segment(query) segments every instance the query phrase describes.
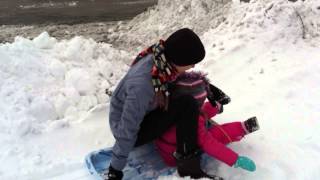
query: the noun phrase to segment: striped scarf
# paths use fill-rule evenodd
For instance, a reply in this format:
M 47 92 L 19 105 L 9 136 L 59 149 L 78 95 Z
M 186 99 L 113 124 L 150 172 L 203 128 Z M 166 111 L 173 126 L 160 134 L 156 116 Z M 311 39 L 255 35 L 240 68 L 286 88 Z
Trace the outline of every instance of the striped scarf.
M 154 88 L 155 94 L 156 92 L 155 100 L 158 106 L 163 109 L 167 110 L 169 101 L 169 93 L 168 88 L 169 82 L 171 82 L 175 80 L 178 74 L 176 69 L 166 60 L 164 53 L 164 42 L 165 41 L 161 40 L 159 42 L 151 46 L 145 50 L 143 51 L 136 57 L 131 66 L 132 66 L 138 62 L 148 54 L 152 54 L 153 58 L 154 64 L 151 71 L 152 79 L 152 83 Z

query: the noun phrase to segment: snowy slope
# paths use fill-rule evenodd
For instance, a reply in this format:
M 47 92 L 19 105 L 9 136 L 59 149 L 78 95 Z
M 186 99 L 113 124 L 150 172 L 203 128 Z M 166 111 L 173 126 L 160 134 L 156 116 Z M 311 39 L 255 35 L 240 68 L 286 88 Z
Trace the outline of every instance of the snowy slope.
M 320 51 L 320 1 L 308 0 L 293 3 L 282 0 L 257 0 L 250 3 L 241 3 L 237 1 L 179 0 L 163 0 L 154 8 L 132 20 L 128 25 L 124 25 L 114 37 L 119 39 L 121 49 L 134 49 L 134 51 L 121 51 L 114 48 L 109 44 L 97 43 L 90 39 L 77 37 L 69 41 L 58 41 L 44 32 L 32 41 L 18 36 L 13 44 L 0 44 L 0 108 L 1 112 L 0 117 L 0 161 L 0 179 L 86 179 L 90 180 L 90 176 L 83 168 L 83 158 L 88 152 L 113 144 L 114 140 L 108 126 L 108 96 L 103 94 L 105 89 L 112 90 L 128 68 L 128 64 L 137 52 L 136 46 L 144 47 L 161 37 L 165 37 L 176 29 L 185 26 L 193 28 L 200 34 L 206 48 L 207 54 L 205 60 L 195 68 L 209 72 L 210 80 L 232 97 L 232 103 L 226 106 L 223 114 L 216 117 L 217 122 L 227 122 L 244 119 L 257 115 L 262 129 L 230 147 L 240 154 L 251 157 L 257 163 L 257 172 L 251 173 L 229 167 L 221 163 L 214 163 L 207 171 L 217 174 L 230 180 L 257 179 L 268 180 L 272 179 L 309 180 L 318 179 L 320 163 L 320 126 L 317 121 L 319 117 Z M 179 179 L 176 175 L 169 177 L 162 177 L 159 179 Z
M 1 44 L 0 49 L 1 62 L 0 69 L 1 92 L 0 90 L 1 104 L 0 125 L 1 129 L 0 148 L 1 153 L 0 158 L 5 163 L 1 165 L 0 172 L 5 179 L 15 179 L 16 176 L 27 175 L 34 172 L 47 172 L 60 166 L 60 172 L 66 167 L 83 164 L 82 157 L 93 148 L 113 144 L 110 132 L 106 133 L 107 123 L 106 105 L 109 98 L 105 93 L 106 89 L 111 90 L 128 67 L 121 61 L 130 58 L 126 52 L 113 49 L 110 44 L 99 44 L 90 39 L 85 39 L 77 37 L 69 41 L 58 42 L 45 32 L 32 41 L 18 37 L 13 44 Z M 85 121 L 98 109 L 105 114 L 100 118 L 94 118 L 88 122 Z M 20 170 L 16 175 L 16 168 Z

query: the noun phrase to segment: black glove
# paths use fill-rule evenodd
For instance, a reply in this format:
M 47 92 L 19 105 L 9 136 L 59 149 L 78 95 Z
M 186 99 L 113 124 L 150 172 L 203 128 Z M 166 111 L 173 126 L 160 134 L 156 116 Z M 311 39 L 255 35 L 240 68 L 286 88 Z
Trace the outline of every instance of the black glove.
M 104 176 L 104 180 L 121 180 L 123 176 L 123 172 L 115 169 L 110 165 L 109 168 L 109 170 L 106 176 Z
M 229 103 L 230 103 L 231 99 L 230 97 L 226 95 L 223 91 L 211 84 L 209 84 L 209 88 L 211 93 L 208 97 L 208 99 L 210 102 L 210 103 L 214 101 L 216 101 L 220 103 L 221 105 L 225 105 Z

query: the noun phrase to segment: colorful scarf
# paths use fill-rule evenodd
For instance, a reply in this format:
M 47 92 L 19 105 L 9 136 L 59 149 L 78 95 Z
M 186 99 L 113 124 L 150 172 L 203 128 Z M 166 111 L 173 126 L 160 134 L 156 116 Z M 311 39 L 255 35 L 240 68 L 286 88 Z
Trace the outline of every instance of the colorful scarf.
M 152 80 L 153 87 L 156 94 L 156 102 L 159 107 L 165 109 L 166 111 L 168 107 L 169 93 L 168 88 L 169 82 L 171 82 L 175 80 L 177 76 L 177 71 L 166 59 L 164 53 L 164 42 L 165 41 L 161 40 L 159 42 L 151 46 L 145 50 L 143 51 L 136 57 L 131 66 L 132 66 L 138 62 L 143 58 L 149 54 L 152 54 L 153 56 L 154 65 L 151 70 Z

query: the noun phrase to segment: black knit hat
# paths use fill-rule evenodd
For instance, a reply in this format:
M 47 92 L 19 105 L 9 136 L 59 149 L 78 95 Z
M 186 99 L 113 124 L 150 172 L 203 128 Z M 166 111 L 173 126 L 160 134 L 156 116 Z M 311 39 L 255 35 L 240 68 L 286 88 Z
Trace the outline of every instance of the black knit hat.
M 205 56 L 205 50 L 203 45 L 199 37 L 191 30 L 187 28 L 184 28 L 177 31 L 170 35 L 166 41 L 164 43 L 165 50 L 164 51 L 165 56 L 168 61 L 171 62 L 176 65 L 181 66 L 193 65 L 203 60 Z

